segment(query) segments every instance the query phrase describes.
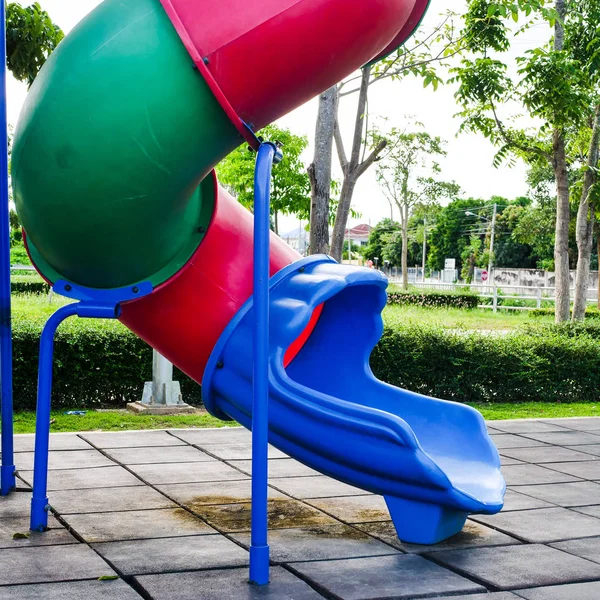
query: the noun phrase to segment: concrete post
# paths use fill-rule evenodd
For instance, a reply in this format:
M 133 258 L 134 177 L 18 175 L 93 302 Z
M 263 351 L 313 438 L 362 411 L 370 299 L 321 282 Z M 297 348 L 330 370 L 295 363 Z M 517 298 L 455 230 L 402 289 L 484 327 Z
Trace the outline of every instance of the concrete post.
M 151 382 L 145 382 L 142 401 L 128 404 L 128 409 L 134 412 L 152 414 L 170 414 L 193 413 L 195 409 L 183 402 L 181 390 L 179 382 L 173 380 L 173 364 L 155 350 L 153 352 L 153 378 Z

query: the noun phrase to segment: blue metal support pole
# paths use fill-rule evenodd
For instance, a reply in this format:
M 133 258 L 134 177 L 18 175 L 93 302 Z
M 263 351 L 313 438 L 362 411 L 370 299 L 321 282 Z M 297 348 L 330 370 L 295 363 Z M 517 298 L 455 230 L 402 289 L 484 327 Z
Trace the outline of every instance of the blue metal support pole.
M 0 2 L 0 11 L 0 143 L 2 147 L 0 154 L 0 313 L 0 372 L 1 406 L 0 410 L 2 463 L 0 469 L 0 495 L 6 495 L 16 488 L 13 436 L 12 359 L 10 252 L 9 196 L 8 189 L 8 138 L 6 84 L 7 67 L 6 44 L 6 9 L 5 2 Z
M 278 148 L 272 143 L 263 143 L 258 150 L 255 174 L 254 222 L 254 289 L 253 384 L 252 440 L 252 498 L 251 519 L 250 582 L 259 585 L 269 584 L 270 570 L 269 566 L 268 525 L 268 388 L 269 338 L 270 214 L 270 192 L 272 165 L 280 155 Z
M 72 316 L 78 316 L 84 318 L 96 318 L 113 319 L 119 317 L 119 304 L 97 304 L 90 302 L 78 302 L 61 307 L 48 320 L 43 330 L 40 343 L 35 445 L 33 485 L 33 495 L 31 505 L 30 530 L 35 531 L 46 531 L 48 523 L 48 513 L 47 480 L 49 447 L 50 429 L 54 339 L 57 328 L 64 320 Z

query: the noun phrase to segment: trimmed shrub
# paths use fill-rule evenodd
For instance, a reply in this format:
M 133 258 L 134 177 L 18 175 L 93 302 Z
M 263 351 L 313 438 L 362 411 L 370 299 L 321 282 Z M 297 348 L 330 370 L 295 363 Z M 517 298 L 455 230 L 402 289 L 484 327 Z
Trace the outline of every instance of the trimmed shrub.
M 600 330 L 589 331 L 549 326 L 542 329 L 523 330 L 506 335 L 469 334 L 465 332 L 450 332 L 437 327 L 419 326 L 397 326 L 385 328 L 382 339 L 372 354 L 371 364 L 376 376 L 391 384 L 435 397 L 464 402 L 510 402 L 533 401 L 559 402 L 600 400 Z
M 477 308 L 480 300 L 479 296 L 469 293 L 456 293 L 440 291 L 435 291 L 431 292 L 427 291 L 392 291 L 388 293 L 388 304 L 393 305 L 411 305 L 429 308 L 448 308 L 471 309 Z
M 46 282 L 39 278 L 26 276 L 11 277 L 11 292 L 14 294 L 48 294 L 50 290 L 49 286 Z
M 152 352 L 148 345 L 116 321 L 96 321 L 73 318 L 62 324 L 56 334 L 52 408 L 123 408 L 125 403 L 140 400 L 142 395 L 144 382 L 152 379 Z M 14 377 L 14 404 L 16 410 L 34 410 L 36 402 L 39 341 L 44 319 L 15 318 L 13 322 Z M 182 390 L 186 403 L 201 404 L 200 386 L 188 377 L 176 370 L 173 377 L 181 382 Z

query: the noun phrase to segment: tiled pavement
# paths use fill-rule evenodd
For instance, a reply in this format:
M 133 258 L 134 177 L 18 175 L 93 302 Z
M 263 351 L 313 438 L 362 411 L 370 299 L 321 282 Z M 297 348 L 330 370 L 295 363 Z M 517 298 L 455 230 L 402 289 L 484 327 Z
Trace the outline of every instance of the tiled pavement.
M 270 540 L 273 564 L 271 585 L 264 590 L 247 585 L 250 503 L 250 435 L 242 429 L 72 434 L 52 434 L 49 481 L 50 501 L 54 510 L 48 533 L 28 534 L 33 436 L 16 436 L 20 491 L 0 501 L 0 600 L 260 600 L 311 600 L 321 598 L 352 600 L 398 599 L 539 600 L 598 600 L 600 596 L 600 418 L 526 421 L 492 422 L 489 429 L 500 450 L 509 487 L 504 512 L 495 516 L 473 516 L 461 534 L 432 548 L 399 542 L 382 499 L 321 475 L 272 448 L 270 459 Z

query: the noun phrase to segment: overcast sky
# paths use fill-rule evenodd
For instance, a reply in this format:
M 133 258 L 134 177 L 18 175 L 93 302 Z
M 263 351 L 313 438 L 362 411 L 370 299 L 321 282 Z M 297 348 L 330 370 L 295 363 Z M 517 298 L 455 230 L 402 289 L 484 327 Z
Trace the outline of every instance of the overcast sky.
M 525 166 L 521 164 L 514 168 L 495 169 L 492 165 L 494 151 L 488 141 L 477 135 L 456 135 L 460 123 L 452 116 L 459 110 L 453 98 L 454 91 L 451 86 L 442 86 L 436 93 L 430 88 L 424 89 L 420 80 L 408 78 L 401 82 L 382 82 L 373 87 L 370 96 L 370 119 L 385 118 L 390 127 L 406 128 L 407 119 L 413 119 L 424 124 L 428 132 L 447 140 L 448 157 L 441 161 L 443 179 L 456 181 L 462 187 L 465 196 L 486 198 L 497 195 L 513 198 L 526 193 Z M 377 186 L 373 168 L 360 180 L 355 193 L 354 208 L 363 215 L 358 221 L 374 224 L 384 217 L 389 216 L 389 206 Z M 39 0 L 40 4 L 63 29 L 67 33 L 89 12 L 99 4 L 101 0 Z M 305 135 L 313 142 L 317 103 L 313 100 L 280 120 L 280 124 L 296 133 Z M 27 91 L 25 86 L 10 78 L 8 85 L 8 100 L 9 122 L 15 126 Z M 438 21 L 440 12 L 451 6 L 456 10 L 456 0 L 432 0 L 432 5 L 423 24 L 425 30 L 432 28 Z M 350 136 L 355 112 L 355 97 L 351 96 L 341 104 L 341 118 L 342 130 Z M 528 43 L 535 44 L 547 33 L 538 29 L 516 44 L 520 53 Z M 290 229 L 296 225 L 292 218 L 283 220 L 281 230 Z M 308 165 L 311 155 L 310 148 L 305 157 Z M 338 172 L 337 158 L 334 166 Z M 33 3 L 26 0 L 23 4 Z

